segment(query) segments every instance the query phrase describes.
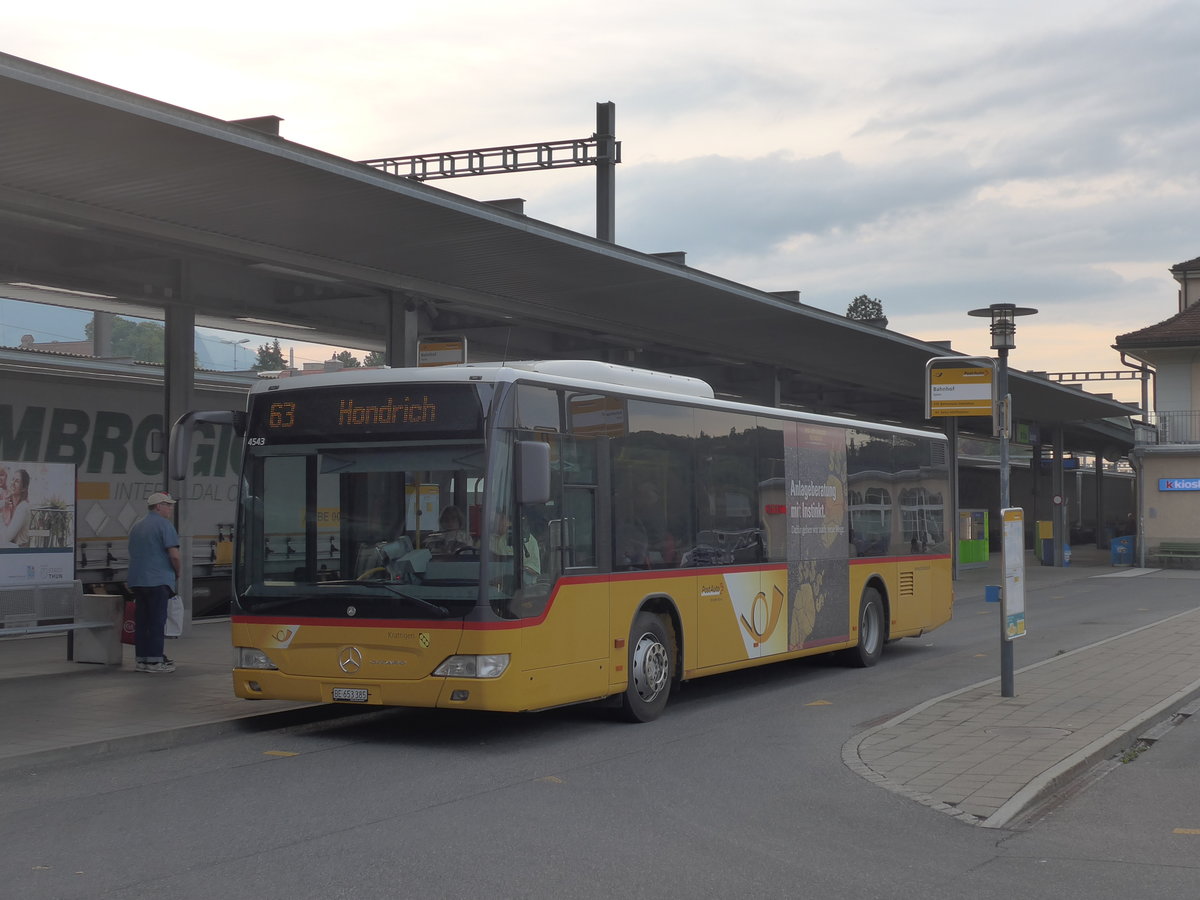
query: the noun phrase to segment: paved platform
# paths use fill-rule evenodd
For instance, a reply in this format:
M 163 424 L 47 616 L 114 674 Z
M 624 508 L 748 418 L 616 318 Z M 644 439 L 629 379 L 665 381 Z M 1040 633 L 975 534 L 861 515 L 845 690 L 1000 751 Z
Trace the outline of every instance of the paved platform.
M 0 759 L 0 771 L 86 758 L 120 750 L 158 749 L 233 731 L 243 720 L 265 718 L 263 724 L 321 714 L 323 707 L 282 701 L 248 701 L 234 697 L 231 680 L 232 652 L 228 619 L 193 623 L 188 636 L 167 642 L 167 655 L 179 661 L 177 672 L 158 675 L 136 673 L 133 646 L 123 645 L 125 657 L 121 667 L 68 662 L 66 635 L 0 639 Z
M 998 677 L 930 700 L 849 740 L 842 751 L 845 764 L 875 783 L 976 825 L 1004 827 L 1080 772 L 1133 742 L 1143 732 L 1200 697 L 1200 604 L 1195 610 L 1017 670 L 1017 697 L 1001 698 Z M 132 647 L 125 647 L 125 663 L 119 667 L 67 662 L 65 636 L 0 639 L 0 771 L 27 769 L 125 750 L 156 749 L 209 738 L 246 727 L 270 727 L 363 712 L 359 707 L 333 707 L 277 701 L 246 701 L 233 697 L 229 672 L 232 661 L 228 620 L 194 622 L 188 635 L 168 645 L 168 654 L 179 661 L 178 671 L 164 676 L 134 672 Z M 1154 570 L 1111 567 L 1109 553 L 1077 549 L 1068 568 L 1041 567 L 1031 560 L 1026 572 L 1027 591 L 1081 578 L 1130 578 L 1150 587 Z M 987 566 L 961 572 L 955 587 L 961 603 L 980 602 L 986 584 L 997 584 L 998 559 Z M 1195 578 L 1200 596 L 1200 572 L 1171 571 L 1170 578 Z
M 852 738 L 842 747 L 844 764 L 874 783 L 975 825 L 1000 828 L 1008 825 L 1082 773 L 1144 738 L 1151 741 L 1172 715 L 1200 713 L 1200 611 L 1199 607 L 1152 624 L 1015 670 L 1016 697 L 1002 698 L 999 676 L 932 699 Z M 1112 567 L 1110 555 L 1092 549 L 1075 552 L 1070 567 L 1026 566 L 1027 592 L 1078 578 L 1138 579 L 1138 593 L 1153 592 L 1154 575 L 1195 580 L 1200 595 L 1200 572 Z M 958 598 L 983 595 L 984 585 L 999 583 L 995 559 L 987 569 L 963 572 L 955 585 Z

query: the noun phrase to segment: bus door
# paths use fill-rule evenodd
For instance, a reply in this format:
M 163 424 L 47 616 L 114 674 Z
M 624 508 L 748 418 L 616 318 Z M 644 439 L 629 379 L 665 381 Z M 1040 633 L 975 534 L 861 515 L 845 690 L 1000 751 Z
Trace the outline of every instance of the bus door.
M 593 434 L 562 434 L 563 417 L 558 391 L 522 384 L 517 393 L 517 441 L 537 440 L 549 445 L 551 476 L 549 500 L 544 503 L 520 505 L 512 525 L 514 553 L 524 557 L 519 587 L 513 591 L 512 612 L 530 623 L 523 636 L 523 667 L 534 669 L 575 666 L 584 663 L 599 677 L 604 674 L 594 661 L 608 657 L 609 598 L 607 582 L 599 577 L 597 522 L 602 512 L 598 497 L 601 474 L 599 439 Z

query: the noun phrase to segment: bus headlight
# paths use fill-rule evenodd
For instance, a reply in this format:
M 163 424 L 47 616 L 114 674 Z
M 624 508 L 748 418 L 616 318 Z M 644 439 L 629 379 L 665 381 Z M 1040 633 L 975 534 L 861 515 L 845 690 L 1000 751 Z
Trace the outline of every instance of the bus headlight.
M 256 648 L 242 647 L 235 647 L 235 655 L 234 664 L 236 668 L 261 669 L 278 669 L 264 652 Z
M 489 654 L 487 655 L 457 655 L 449 657 L 434 670 L 434 675 L 448 677 L 473 678 L 498 678 L 505 672 L 510 660 L 510 654 Z

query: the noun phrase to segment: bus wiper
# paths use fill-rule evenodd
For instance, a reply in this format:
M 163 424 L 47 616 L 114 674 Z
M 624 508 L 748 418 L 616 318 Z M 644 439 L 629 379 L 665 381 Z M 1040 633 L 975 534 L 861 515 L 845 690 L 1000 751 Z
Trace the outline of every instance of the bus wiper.
M 411 601 L 419 606 L 446 618 L 450 617 L 452 614 L 449 609 L 431 601 L 418 597 L 400 589 L 391 583 L 381 581 L 381 585 L 385 587 L 398 596 Z
M 345 579 L 321 582 L 320 585 L 342 586 L 349 585 L 379 587 L 385 588 L 397 596 L 410 601 L 422 608 L 446 618 L 453 616 L 450 610 L 443 606 L 407 592 L 388 581 L 361 581 L 357 579 Z

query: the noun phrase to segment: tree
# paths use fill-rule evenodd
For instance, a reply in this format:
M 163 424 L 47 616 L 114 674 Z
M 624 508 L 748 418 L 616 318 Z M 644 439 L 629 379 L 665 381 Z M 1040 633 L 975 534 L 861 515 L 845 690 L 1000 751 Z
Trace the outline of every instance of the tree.
M 281 371 L 287 367 L 278 337 L 270 344 L 260 345 L 257 349 L 257 359 L 251 368 L 256 371 Z
M 885 319 L 882 302 L 877 298 L 870 298 L 867 294 L 856 296 L 847 307 L 846 317 L 853 320 L 870 321 Z
M 385 355 L 382 351 L 372 350 L 364 357 L 363 365 L 367 367 L 377 367 L 386 365 Z
M 116 315 L 112 320 L 112 355 L 118 357 L 128 357 L 142 362 L 163 363 L 165 359 L 165 327 L 160 323 L 149 321 L 136 322 Z M 84 327 L 86 337 L 90 340 L 94 340 L 94 321 L 87 321 Z
M 362 366 L 360 361 L 347 350 L 344 350 L 339 353 L 333 355 L 332 360 L 341 362 L 345 368 L 354 368 Z

